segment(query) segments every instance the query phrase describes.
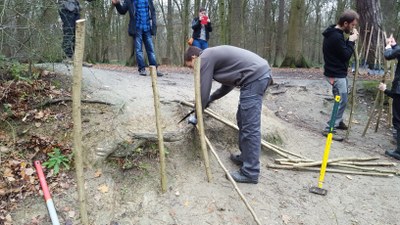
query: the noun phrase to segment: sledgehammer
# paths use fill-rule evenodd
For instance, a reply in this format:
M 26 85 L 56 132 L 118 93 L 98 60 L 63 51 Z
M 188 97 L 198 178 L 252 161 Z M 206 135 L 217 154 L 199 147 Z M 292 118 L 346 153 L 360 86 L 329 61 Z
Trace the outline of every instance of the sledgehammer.
M 310 187 L 309 192 L 321 195 L 325 195 L 327 194 L 327 190 L 322 188 L 324 180 L 325 173 L 329 156 L 330 148 L 332 141 L 333 131 L 335 123 L 335 122 L 340 100 L 340 96 L 339 95 L 335 95 L 335 101 L 329 125 L 329 134 L 328 132 L 325 148 L 321 165 L 320 174 L 318 185 L 317 187 Z

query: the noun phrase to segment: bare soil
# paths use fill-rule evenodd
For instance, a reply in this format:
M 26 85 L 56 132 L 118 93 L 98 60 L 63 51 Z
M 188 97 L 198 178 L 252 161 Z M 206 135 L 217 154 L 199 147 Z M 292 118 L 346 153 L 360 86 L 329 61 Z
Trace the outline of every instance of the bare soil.
M 182 68 L 159 67 L 166 75 L 156 80 L 161 103 L 161 115 L 164 133 L 173 135 L 165 144 L 168 153 L 166 162 L 168 189 L 165 193 L 161 192 L 159 165 L 157 153 L 153 93 L 151 76 L 139 76 L 135 68 L 115 67 L 100 65 L 83 69 L 83 98 L 111 103 L 111 105 L 84 103 L 82 108 L 84 152 L 87 158 L 85 171 L 87 202 L 91 224 L 151 225 L 257 224 L 227 178 L 216 160 L 210 153 L 210 165 L 213 178 L 208 183 L 196 133 L 186 122 L 176 123 L 191 109 L 175 101 L 194 101 L 193 77 L 190 70 Z M 259 184 L 237 184 L 264 225 L 329 225 L 333 224 L 354 225 L 399 225 L 400 180 L 398 176 L 386 177 L 342 174 L 326 172 L 324 187 L 329 192 L 325 197 L 309 193 L 309 188 L 318 184 L 319 172 L 275 169 L 267 168 L 267 164 L 275 164 L 275 159 L 282 157 L 263 147 L 261 158 L 262 168 Z M 332 110 L 333 102 L 330 88 L 319 69 L 305 70 L 287 70 L 273 69 L 274 85 L 270 87 L 263 103 L 262 124 L 263 138 L 287 150 L 314 160 L 321 160 L 326 141 L 321 132 Z M 383 117 L 377 132 L 373 132 L 375 118 L 365 137 L 361 137 L 373 101 L 361 85 L 357 85 L 357 101 L 352 127 L 348 141 L 331 143 L 330 158 L 349 157 L 379 157 L 379 162 L 397 162 L 383 154 L 386 149 L 393 148 L 391 133 L 387 126 L 387 117 Z M 206 134 L 226 167 L 231 171 L 239 168 L 228 160 L 228 154 L 238 152 L 236 131 L 209 116 L 205 116 Z M 73 171 L 65 174 L 70 177 L 71 183 L 61 191 L 51 188 L 53 198 L 61 224 L 80 224 L 76 185 Z M 26 199 L 9 212 L 13 224 L 51 224 L 42 195 L 36 195 Z M 239 90 L 235 90 L 209 107 L 223 117 L 235 123 L 235 115 L 238 102 Z M 62 64 L 48 67 L 71 76 L 71 68 Z M 70 104 L 53 106 L 70 113 Z M 60 130 L 47 130 L 59 135 Z M 400 170 L 398 166 L 384 169 Z M 39 131 L 45 133 L 50 125 Z M 346 123 L 350 113 L 346 110 Z M 213 89 L 219 87 L 218 83 L 214 83 Z

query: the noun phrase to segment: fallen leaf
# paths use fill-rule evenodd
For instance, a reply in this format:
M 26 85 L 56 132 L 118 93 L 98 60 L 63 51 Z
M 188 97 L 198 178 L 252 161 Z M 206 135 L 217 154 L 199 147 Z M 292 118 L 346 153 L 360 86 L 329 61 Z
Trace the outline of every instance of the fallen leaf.
M 75 211 L 69 211 L 68 214 L 69 217 L 71 218 L 75 217 Z
M 12 222 L 13 221 L 11 216 L 12 215 L 8 214 L 6 216 L 6 221 L 8 222 Z
M 44 117 L 44 112 L 43 111 L 39 111 L 39 112 L 35 114 L 34 118 L 36 119 L 40 119 Z
M 102 174 L 102 170 L 100 169 L 98 169 L 95 173 L 94 177 L 96 178 L 101 176 Z
M 25 171 L 25 174 L 29 176 L 31 176 L 34 172 L 35 171 L 31 168 L 27 168 Z
M 346 175 L 346 179 L 347 178 L 350 180 L 354 179 L 349 175 Z
M 288 224 L 289 223 L 291 219 L 290 216 L 286 215 L 282 215 L 282 222 L 283 220 L 284 224 Z
M 109 189 L 107 185 L 105 184 L 101 185 L 98 189 L 99 191 L 103 193 L 107 193 Z

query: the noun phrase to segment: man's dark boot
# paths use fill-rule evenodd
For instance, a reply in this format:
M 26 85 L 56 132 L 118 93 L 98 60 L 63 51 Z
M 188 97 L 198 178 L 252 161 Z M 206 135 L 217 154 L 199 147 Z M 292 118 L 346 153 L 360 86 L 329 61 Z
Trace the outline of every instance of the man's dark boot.
M 394 150 L 389 150 L 385 151 L 385 154 L 398 160 L 400 160 L 400 133 L 398 130 L 397 132 L 397 148 Z

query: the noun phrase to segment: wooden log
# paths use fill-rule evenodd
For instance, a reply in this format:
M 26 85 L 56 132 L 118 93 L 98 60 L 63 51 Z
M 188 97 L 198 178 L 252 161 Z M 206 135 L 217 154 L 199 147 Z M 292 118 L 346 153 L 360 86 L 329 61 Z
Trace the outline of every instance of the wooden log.
M 205 164 L 206 173 L 208 180 L 208 182 L 211 182 L 212 178 L 211 172 L 209 164 L 209 160 L 206 143 L 205 140 L 204 125 L 203 116 L 203 112 L 201 100 L 201 93 L 200 72 L 200 68 L 201 62 L 200 58 L 196 58 L 194 61 L 195 91 L 195 100 L 196 104 L 195 107 L 197 119 L 197 124 L 196 126 L 199 133 L 199 135 L 200 143 L 203 155 L 204 164 Z
M 276 162 L 291 162 L 295 163 L 304 162 L 312 162 L 315 160 L 307 159 L 302 159 L 286 158 L 281 158 L 279 159 L 275 159 Z
M 208 138 L 205 135 L 205 140 L 208 145 L 210 149 L 210 150 L 217 160 L 219 164 L 224 171 L 229 180 L 232 184 L 242 200 L 245 204 L 247 208 L 248 208 L 254 219 L 257 224 L 261 225 L 261 223 L 258 218 L 254 211 L 245 197 L 240 190 L 236 183 L 233 179 L 229 172 L 224 165 L 217 154 Z
M 367 161 L 379 159 L 379 157 L 370 157 L 364 158 L 354 157 L 350 157 L 348 158 L 338 158 L 330 159 L 328 160 L 328 164 L 330 163 L 342 161 Z M 314 161 L 316 162 L 301 163 L 295 164 L 294 167 L 308 167 L 321 165 L 322 161 Z
M 161 115 L 159 98 L 159 94 L 157 86 L 157 74 L 156 67 L 154 66 L 150 66 L 150 73 L 152 80 L 152 84 L 153 94 L 155 113 L 156 119 L 156 123 L 158 139 L 158 143 L 160 162 L 160 176 L 162 192 L 165 193 L 167 189 L 166 165 L 165 160 L 165 152 L 164 147 L 163 134 L 161 120 Z
M 300 155 L 283 149 L 266 141 L 262 140 L 261 141 L 261 145 L 282 156 L 283 157 L 288 158 L 289 156 L 290 155 L 295 156 L 301 158 L 306 158 Z M 209 115 L 215 119 L 234 129 L 239 130 L 238 126 L 235 124 L 213 112 L 212 110 L 208 109 L 206 109 L 205 112 L 208 116 Z M 178 102 L 181 104 L 191 107 L 195 106 L 191 103 L 183 101 L 175 101 Z
M 83 171 L 83 164 L 82 141 L 81 103 L 82 71 L 83 54 L 84 50 L 85 36 L 85 19 L 81 19 L 76 21 L 76 32 L 75 37 L 76 37 L 74 57 L 73 81 L 72 94 L 72 102 L 73 128 L 73 147 L 75 167 L 77 179 L 78 197 L 79 201 L 80 209 L 81 224 L 88 225 L 89 223 L 87 211 L 87 201 L 85 195 L 85 183 Z
M 344 161 L 340 161 L 340 163 L 345 164 L 361 166 L 396 166 L 397 164 L 398 163 L 384 162 L 356 162 Z
M 391 170 L 387 170 L 374 168 L 368 167 L 364 167 L 352 165 L 340 163 L 330 163 L 329 166 L 337 166 L 351 168 L 351 169 L 355 169 L 363 171 L 372 171 L 380 173 L 387 173 L 396 175 L 400 174 L 400 172 L 399 171 Z
M 336 169 L 327 168 L 326 170 L 327 172 L 336 173 L 348 174 L 365 175 L 370 176 L 387 177 L 391 177 L 395 176 L 392 174 L 376 173 L 368 172 L 352 171 Z M 320 172 L 320 168 L 306 167 L 299 167 L 280 165 L 275 165 L 267 164 L 266 167 L 274 169 L 281 169 L 298 170 L 302 170 L 311 171 Z

